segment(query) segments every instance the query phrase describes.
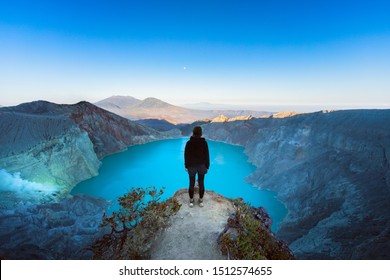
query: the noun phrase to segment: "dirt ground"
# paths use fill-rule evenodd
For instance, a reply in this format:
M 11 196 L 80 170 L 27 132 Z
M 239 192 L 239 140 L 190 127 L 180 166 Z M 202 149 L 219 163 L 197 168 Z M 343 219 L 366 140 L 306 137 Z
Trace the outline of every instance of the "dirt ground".
M 206 191 L 204 197 L 204 207 L 200 207 L 198 203 L 198 194 L 196 189 L 195 194 L 195 203 L 193 208 L 189 207 L 188 189 L 181 189 L 176 192 L 174 196 L 182 206 L 177 214 L 171 217 L 170 221 L 171 225 L 160 233 L 152 247 L 151 254 L 151 259 L 162 260 L 209 260 L 227 259 L 221 254 L 217 244 L 217 239 L 219 235 L 225 227 L 229 216 L 234 210 L 232 203 L 224 197 L 212 191 Z

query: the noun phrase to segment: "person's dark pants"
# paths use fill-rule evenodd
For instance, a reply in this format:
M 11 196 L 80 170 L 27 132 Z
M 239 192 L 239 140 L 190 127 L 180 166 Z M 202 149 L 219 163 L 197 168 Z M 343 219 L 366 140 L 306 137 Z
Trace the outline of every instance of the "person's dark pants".
M 207 168 L 203 165 L 198 165 L 196 166 L 192 166 L 188 168 L 189 178 L 189 193 L 190 199 L 193 199 L 194 195 L 194 191 L 195 181 L 196 174 L 198 174 L 199 195 L 200 198 L 203 198 L 204 192 L 205 191 L 204 184 L 204 179 L 205 175 L 207 172 Z

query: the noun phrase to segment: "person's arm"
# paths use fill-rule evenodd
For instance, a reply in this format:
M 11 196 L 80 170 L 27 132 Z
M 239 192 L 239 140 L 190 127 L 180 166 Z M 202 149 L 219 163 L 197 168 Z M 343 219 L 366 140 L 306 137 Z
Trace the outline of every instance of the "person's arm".
M 205 164 L 207 169 L 209 169 L 210 165 L 209 152 L 208 145 L 206 141 L 205 146 Z
M 188 168 L 189 158 L 189 152 L 188 143 L 187 141 L 185 148 L 184 158 L 185 166 L 186 172 Z

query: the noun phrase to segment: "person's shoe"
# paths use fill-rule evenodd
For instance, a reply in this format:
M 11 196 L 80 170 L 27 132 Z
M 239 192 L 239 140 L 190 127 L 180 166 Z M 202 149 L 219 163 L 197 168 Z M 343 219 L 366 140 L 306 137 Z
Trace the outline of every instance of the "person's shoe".
M 190 199 L 189 207 L 191 208 L 194 207 L 194 199 Z
M 204 206 L 203 201 L 204 200 L 200 198 L 199 201 L 199 206 L 202 207 Z

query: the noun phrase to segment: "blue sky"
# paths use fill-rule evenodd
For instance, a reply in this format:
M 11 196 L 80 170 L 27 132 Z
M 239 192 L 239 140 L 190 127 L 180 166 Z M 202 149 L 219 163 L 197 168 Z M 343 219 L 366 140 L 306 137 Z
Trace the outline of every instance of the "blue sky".
M 60 103 L 73 103 L 83 100 L 94 102 L 112 95 L 130 95 L 141 99 L 151 96 L 176 104 L 207 102 L 246 105 L 299 107 L 304 105 L 313 108 L 390 108 L 390 1 L 332 1 L 277 1 L 214 0 L 180 1 L 124 1 L 37 1 L 1 0 L 0 5 L 0 105 L 10 105 L 42 99 Z

